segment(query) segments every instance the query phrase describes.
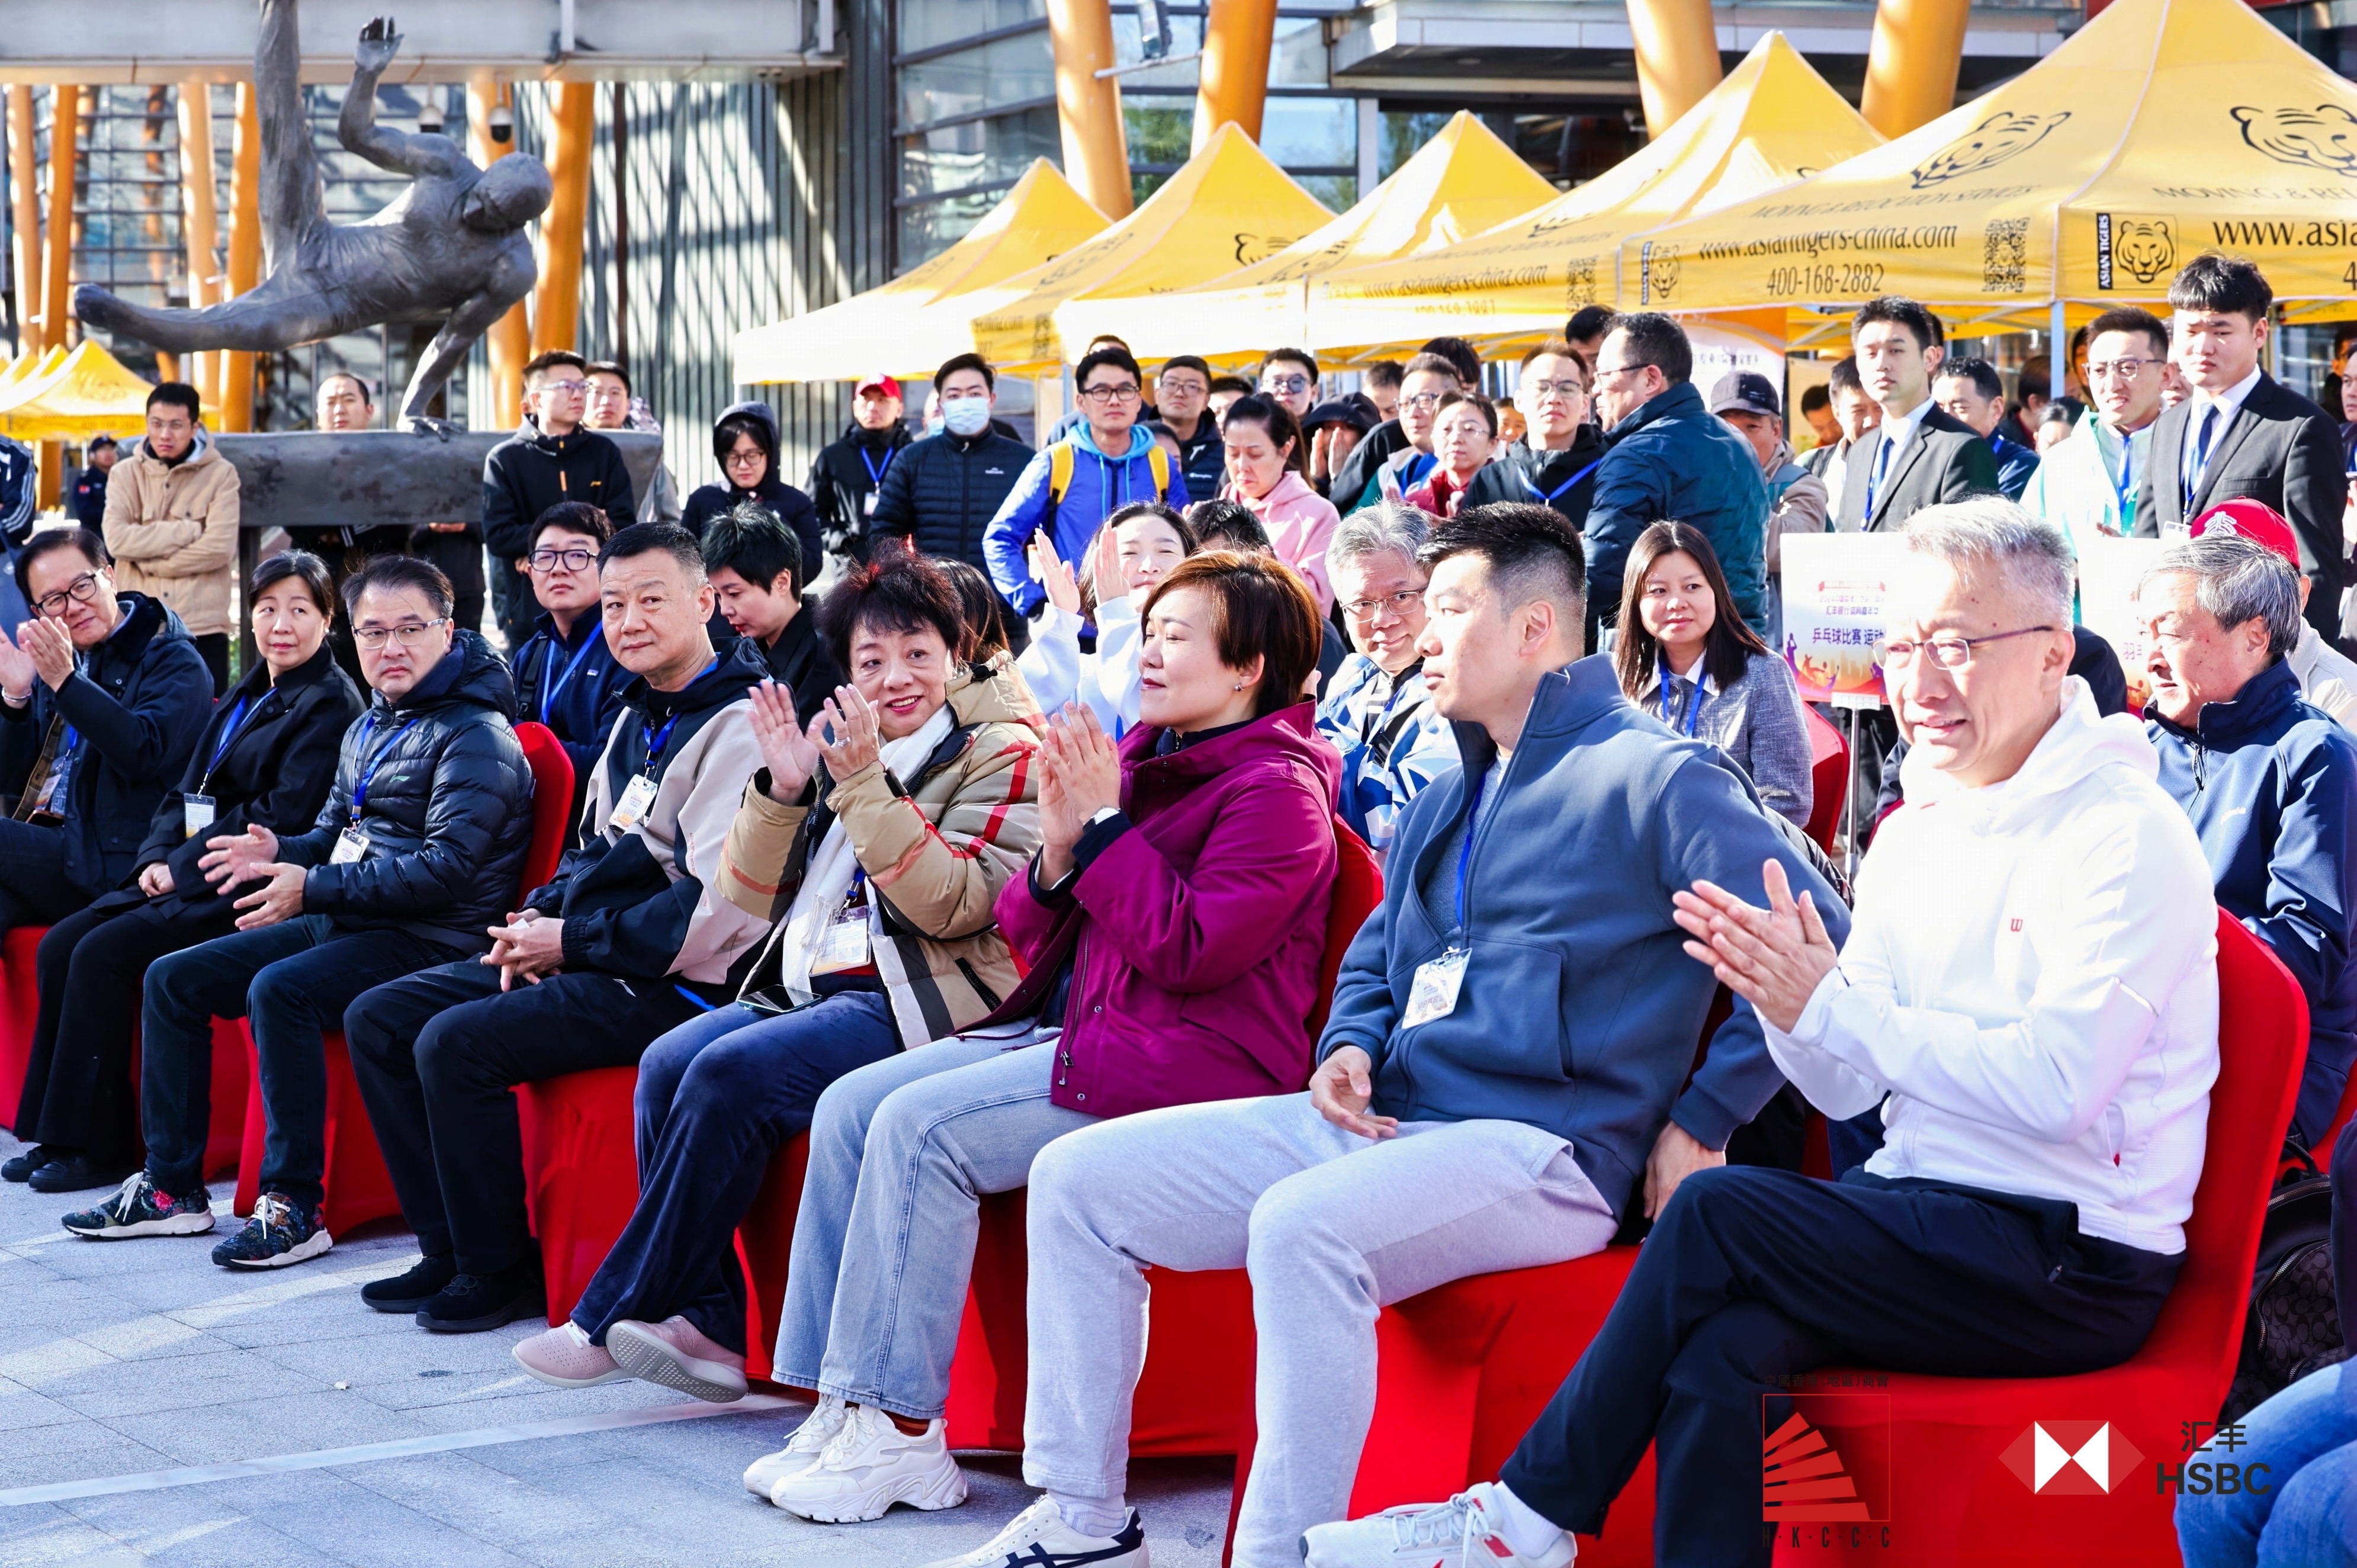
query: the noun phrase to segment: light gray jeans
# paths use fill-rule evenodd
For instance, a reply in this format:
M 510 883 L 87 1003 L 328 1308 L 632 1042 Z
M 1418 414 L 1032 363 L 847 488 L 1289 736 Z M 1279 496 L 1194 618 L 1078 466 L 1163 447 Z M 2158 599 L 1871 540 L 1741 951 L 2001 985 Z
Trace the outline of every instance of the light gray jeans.
M 1049 1102 L 1056 1052 L 1026 1023 L 994 1034 L 950 1036 L 857 1069 L 832 1083 L 816 1102 L 776 1355 L 777 1379 L 916 1420 L 942 1415 L 979 1227 L 978 1197 L 1024 1187 L 1038 1152 L 1058 1136 L 1098 1120 Z
M 1601 1250 L 1618 1223 L 1561 1138 L 1512 1121 L 1405 1123 L 1396 1137 L 1374 1143 L 1325 1122 L 1303 1094 L 1167 1109 L 1094 1124 L 1056 1142 L 1034 1161 L 1029 1201 L 1029 1374 L 1023 1475 L 1031 1485 L 1085 1498 L 1123 1495 L 1134 1388 L 1145 1359 L 1147 1293 L 1141 1268 L 1250 1269 L 1257 1334 L 1257 1445 L 1238 1523 L 1233 1562 L 1241 1568 L 1298 1563 L 1297 1538 L 1308 1526 L 1343 1519 L 1375 1398 L 1378 1308 L 1466 1275 L 1557 1262 Z

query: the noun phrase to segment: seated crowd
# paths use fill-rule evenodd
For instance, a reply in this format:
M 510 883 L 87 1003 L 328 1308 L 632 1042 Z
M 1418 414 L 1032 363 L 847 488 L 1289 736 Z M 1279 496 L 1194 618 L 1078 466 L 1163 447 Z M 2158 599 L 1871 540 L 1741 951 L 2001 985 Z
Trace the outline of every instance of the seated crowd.
M 876 505 L 836 496 L 817 540 L 761 404 L 730 410 L 685 527 L 566 500 L 500 525 L 516 579 L 510 658 L 462 618 L 443 570 L 395 553 L 340 574 L 300 549 L 264 560 L 245 588 L 258 661 L 223 693 L 178 613 L 122 582 L 106 537 L 81 528 L 33 534 L 14 563 L 32 618 L 0 647 L 0 927 L 39 926 L 38 1014 L 7 1180 L 113 1194 L 62 1224 L 98 1240 L 206 1234 L 214 1019 L 247 1021 L 267 1126 L 253 1214 L 210 1252 L 223 1267 L 279 1269 L 327 1253 L 328 1034 L 338 1031 L 420 1258 L 361 1301 L 457 1334 L 548 1315 L 513 1088 L 594 1068 L 634 1067 L 639 1202 L 577 1303 L 513 1349 L 525 1372 L 564 1388 L 635 1378 L 719 1402 L 746 1394 L 748 1290 L 733 1237 L 789 1142 L 809 1142 L 773 1367 L 816 1406 L 744 1484 L 798 1517 L 845 1524 L 967 1499 L 943 1419 L 985 1196 L 1029 1188 L 1028 1509 L 943 1568 L 1144 1564 L 1145 1523 L 1126 1498 L 1131 1401 L 1146 1356 L 1147 1268 L 1247 1271 L 1254 1297 L 1256 1448 L 1240 1496 L 1236 1563 L 1565 1565 L 1654 1446 L 1661 1562 L 1764 1563 L 1756 1460 L 1795 1375 L 1840 1362 L 1963 1377 L 2072 1375 L 2134 1357 L 2179 1275 L 2219 1072 L 2218 911 L 2263 940 L 2307 996 L 2311 1034 L 2288 1138 L 2331 1162 L 2344 1339 L 2356 1140 L 2324 1148 L 2357 1061 L 2357 742 L 2307 695 L 2319 611 L 2344 570 L 2273 497 L 2189 490 L 2137 596 L 2150 704 L 2126 715 L 2117 657 L 2076 621 L 2073 533 L 1998 496 L 1976 427 L 1986 390 L 1909 300 L 1862 308 L 1846 394 L 1882 407 L 1824 474 L 1795 464 L 1766 377 L 1730 377 L 1706 405 L 1683 330 L 1657 314 L 1597 321 L 1526 356 L 1511 449 L 1469 347 L 1440 338 L 1404 367 L 1394 417 L 1317 401 L 1316 360 L 1285 349 L 1239 390 L 1182 356 L 1148 430 L 1139 366 L 1117 342 L 1082 359 L 1075 424 L 1035 456 L 995 426 L 992 368 L 970 354 L 942 367 L 942 430 L 897 446 Z M 1457 1279 L 1581 1258 L 1651 1229 L 1604 1325 L 1498 1476 L 1443 1502 L 1349 1520 L 1384 1307 Z M 1775 541 L 1829 514 L 1904 533 L 1879 652 L 1893 711 L 1888 814 L 1851 883 L 1813 842 L 1812 720 L 1771 639 Z M 2357 1376 L 2326 1355 L 2244 1422 L 2289 1481 L 2272 1495 L 2180 1501 L 2189 1562 L 2356 1563 Z M 553 736 L 575 774 L 555 872 L 531 888 L 535 747 Z M 1320 972 L 1354 836 L 1385 874 L 1327 994 Z M 2174 296 L 2181 326 L 2245 310 L 2244 280 L 2193 266 Z M 1796 1128 L 1811 1107 L 1828 1121 L 1835 1181 L 1802 1175 Z M 2168 328 L 2113 311 L 2093 340 L 2106 365 Z

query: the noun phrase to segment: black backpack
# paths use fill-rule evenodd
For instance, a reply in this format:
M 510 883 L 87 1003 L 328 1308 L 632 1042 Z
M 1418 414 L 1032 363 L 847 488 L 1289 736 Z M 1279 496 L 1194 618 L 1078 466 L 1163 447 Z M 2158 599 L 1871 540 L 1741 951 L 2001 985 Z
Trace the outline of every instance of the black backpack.
M 2234 1422 L 2291 1381 L 2293 1369 L 2309 1359 L 2340 1348 L 2342 1338 L 2330 1259 L 2330 1236 L 2332 1208 L 2330 1177 L 2319 1172 L 2312 1155 L 2293 1137 L 2285 1145 L 2298 1165 L 2281 1178 L 2268 1197 L 2238 1362 L 2221 1421 Z

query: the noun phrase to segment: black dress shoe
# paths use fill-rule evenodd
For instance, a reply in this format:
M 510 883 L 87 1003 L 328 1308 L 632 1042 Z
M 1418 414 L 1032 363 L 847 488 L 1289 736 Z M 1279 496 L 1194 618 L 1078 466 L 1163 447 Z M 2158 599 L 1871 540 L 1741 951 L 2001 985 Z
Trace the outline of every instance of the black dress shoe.
M 34 1145 L 0 1164 L 0 1179 L 14 1183 L 26 1183 L 34 1171 L 58 1156 L 45 1145 Z
M 400 1275 L 371 1283 L 361 1287 L 362 1302 L 378 1312 L 410 1315 L 419 1312 L 448 1285 L 457 1272 L 452 1255 L 428 1255 Z
M 417 1326 L 436 1332 L 476 1332 L 496 1328 L 518 1319 L 545 1316 L 545 1288 L 536 1258 L 529 1262 L 492 1274 L 479 1276 L 463 1273 L 455 1274 L 447 1287 L 416 1313 Z
M 79 1154 L 54 1158 L 31 1173 L 27 1183 L 32 1190 L 44 1193 L 63 1193 L 116 1187 L 139 1168 L 136 1165 L 100 1165 Z

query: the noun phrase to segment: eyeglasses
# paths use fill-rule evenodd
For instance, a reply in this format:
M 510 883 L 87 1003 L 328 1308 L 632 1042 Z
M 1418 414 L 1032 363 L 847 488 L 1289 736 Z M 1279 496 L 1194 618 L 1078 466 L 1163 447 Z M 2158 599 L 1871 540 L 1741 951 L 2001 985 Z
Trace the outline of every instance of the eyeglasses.
M 1600 381 L 1606 378 L 1636 372 L 1647 368 L 1641 365 L 1622 365 L 1610 367 L 1598 366 L 1594 372 L 1595 379 Z
M 1208 383 L 1195 378 L 1182 375 L 1175 376 L 1167 373 L 1157 379 L 1158 391 L 1165 396 L 1208 395 Z
M 1080 389 L 1080 396 L 1100 403 L 1125 403 L 1138 401 L 1141 394 L 1140 388 L 1135 383 L 1124 383 L 1116 385 L 1100 385 Z
M 2087 370 L 2090 379 L 2115 380 L 2132 380 L 2147 367 L 2160 365 L 2166 361 L 2152 358 L 2127 358 L 2119 360 L 2088 363 Z
M 546 548 L 533 550 L 529 558 L 530 566 L 537 572 L 552 572 L 561 565 L 573 572 L 585 571 L 594 559 L 592 553 L 587 549 L 576 547 L 566 549 Z
M 1886 671 L 1905 669 L 1910 665 L 1919 648 L 1928 651 L 1933 663 L 1943 669 L 1953 670 L 1968 667 L 1980 646 L 2035 633 L 2054 631 L 2051 625 L 2040 625 L 1978 638 L 1964 638 L 1952 635 L 1932 638 L 1920 642 L 1905 639 L 1884 642 L 1878 650 L 1878 661 Z
M 766 455 L 759 450 L 746 451 L 730 451 L 722 459 L 724 466 L 731 468 L 753 467 L 766 462 Z
M 1557 381 L 1537 380 L 1524 383 L 1534 399 L 1543 400 L 1551 396 L 1559 396 L 1569 399 L 1584 396 L 1587 389 L 1577 380 L 1563 380 Z
M 544 381 L 539 389 L 544 393 L 554 393 L 561 395 L 581 395 L 590 391 L 591 383 L 584 380 Z
M 1437 408 L 1445 394 L 1437 392 L 1426 392 L 1408 396 L 1403 396 L 1399 401 L 1401 406 L 1415 408 L 1420 411 L 1428 411 Z
M 1263 390 L 1290 394 L 1297 394 L 1308 391 L 1311 383 L 1306 376 L 1297 374 L 1289 376 L 1266 376 L 1261 382 Z
M 1372 619 L 1379 611 L 1387 607 L 1394 617 L 1404 616 L 1422 601 L 1426 590 L 1422 588 L 1410 588 L 1379 597 L 1356 599 L 1343 602 L 1342 608 L 1354 620 Z
M 423 622 L 405 622 L 391 628 L 378 627 L 364 627 L 354 628 L 354 639 L 361 647 L 372 650 L 383 649 L 389 639 L 396 639 L 404 649 L 416 648 L 432 628 L 449 624 L 447 617 Z
M 62 616 L 70 600 L 89 603 L 98 596 L 100 579 L 96 573 L 85 573 L 72 579 L 65 589 L 48 594 L 35 601 L 35 607 L 42 616 L 56 619 Z

